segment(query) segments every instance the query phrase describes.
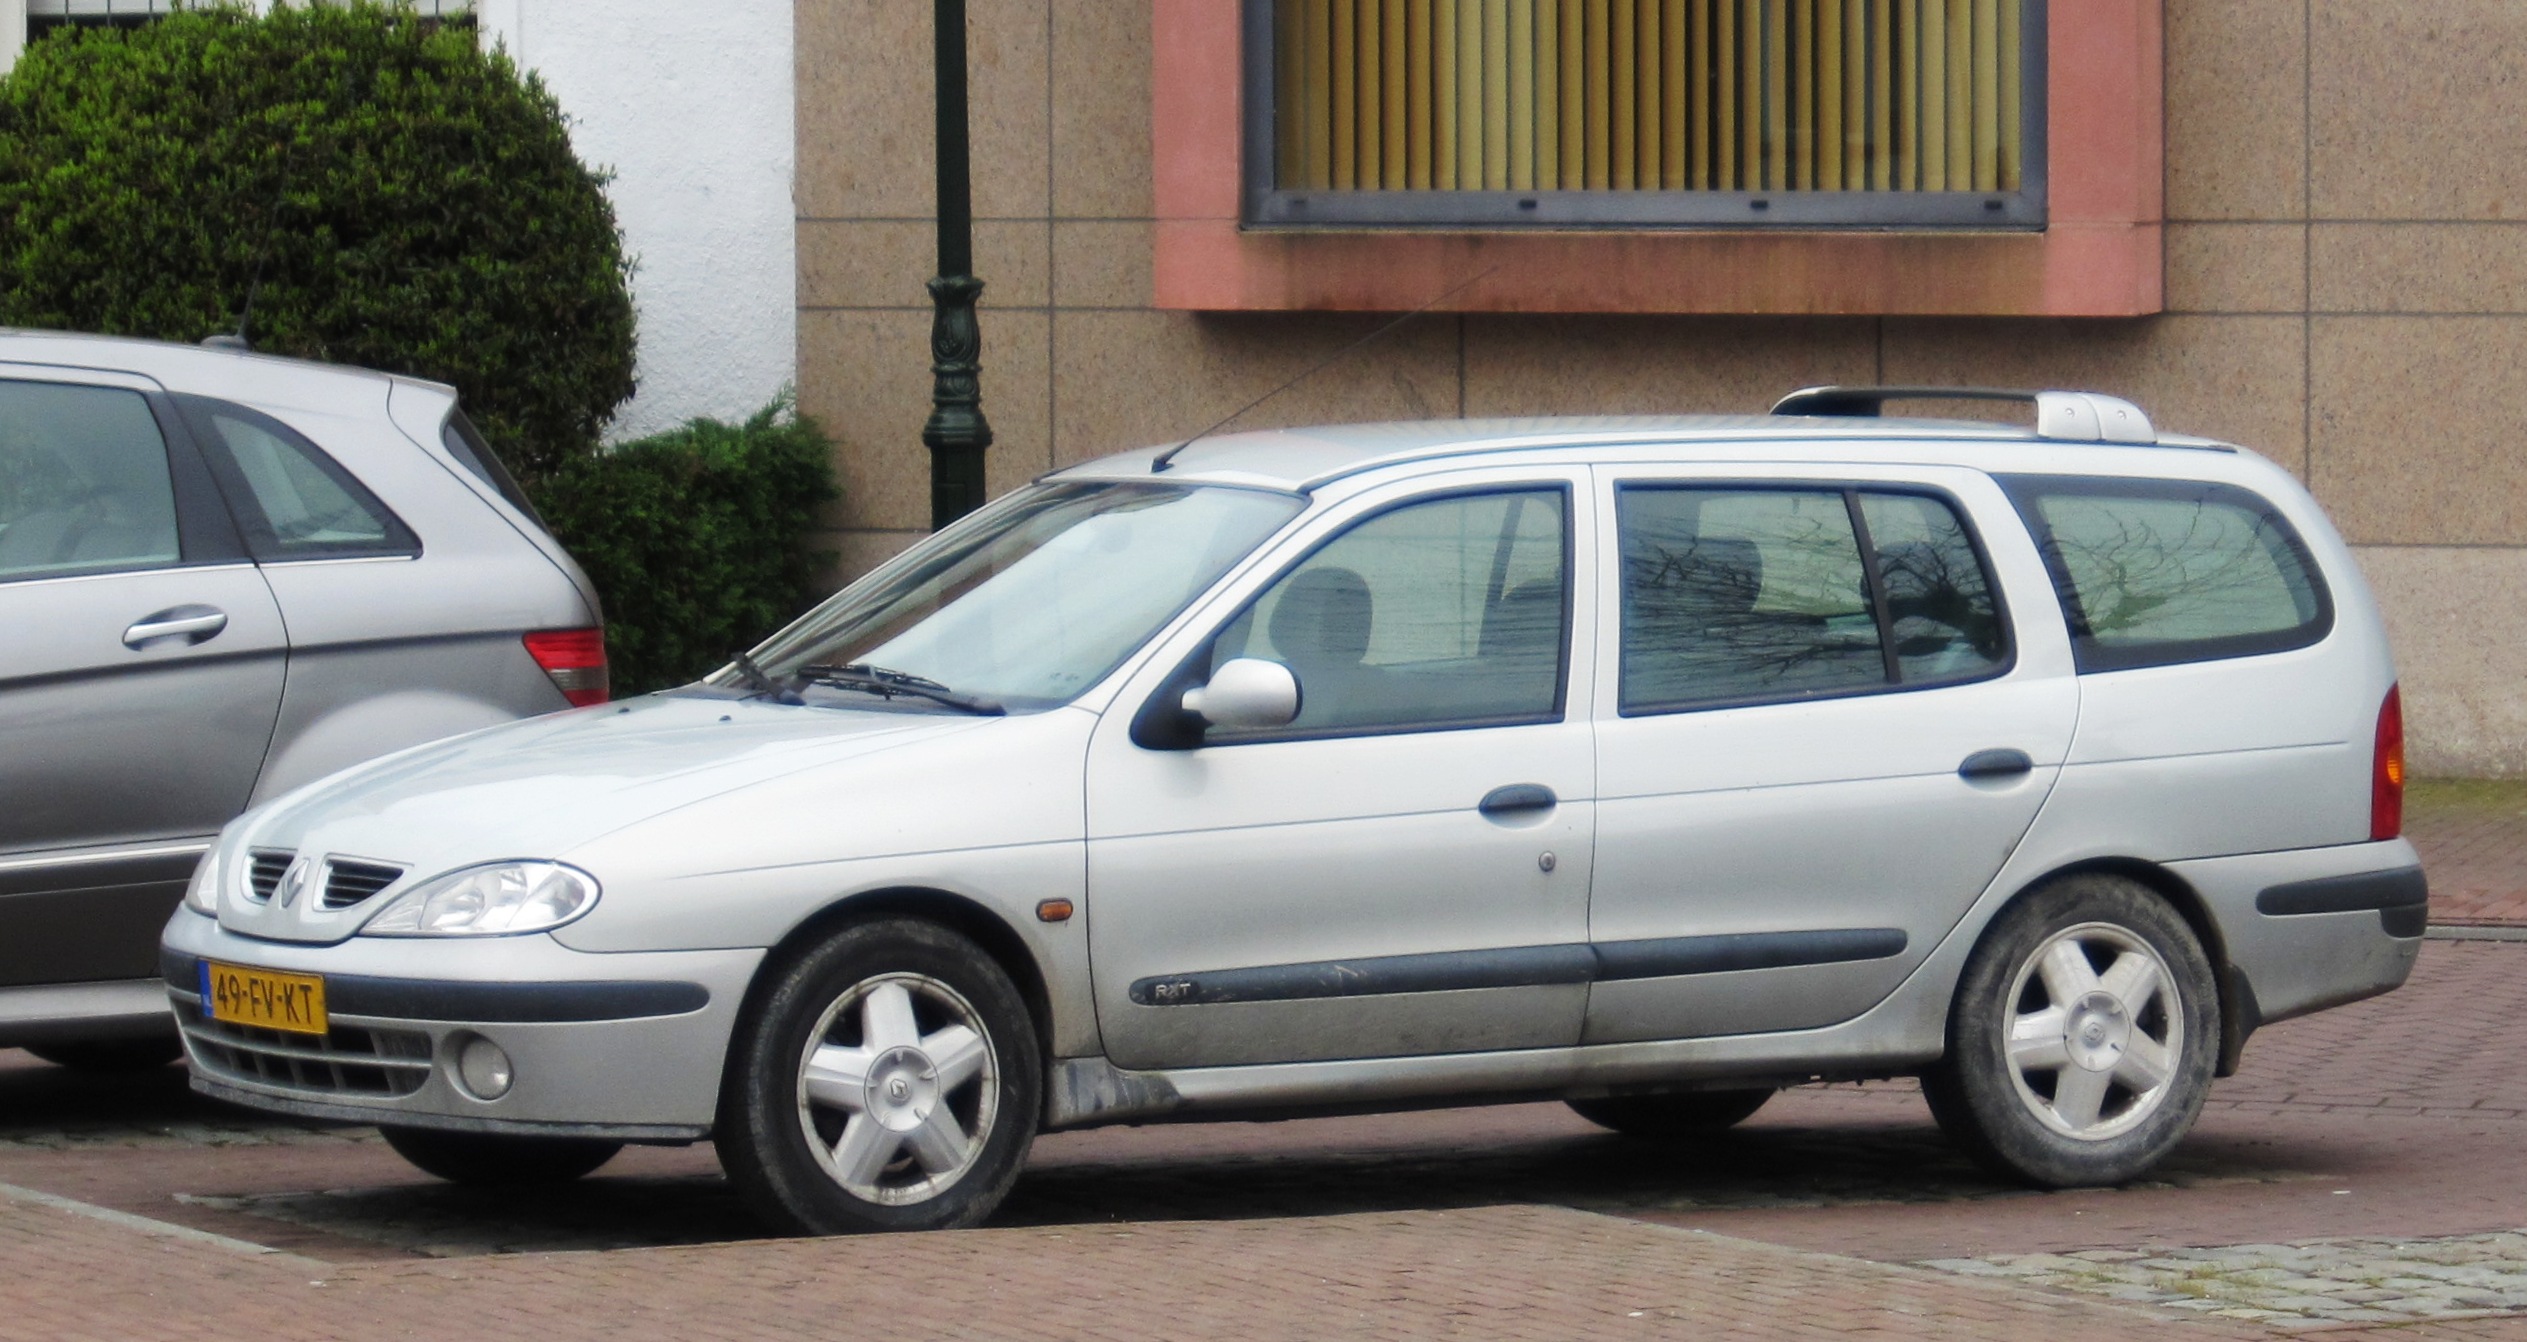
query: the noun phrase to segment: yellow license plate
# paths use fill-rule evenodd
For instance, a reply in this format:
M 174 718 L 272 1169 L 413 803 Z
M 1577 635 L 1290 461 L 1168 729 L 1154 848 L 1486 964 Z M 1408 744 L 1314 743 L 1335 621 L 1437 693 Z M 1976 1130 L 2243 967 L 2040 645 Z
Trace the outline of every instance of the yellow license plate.
M 247 968 L 204 961 L 201 970 L 201 993 L 207 1015 L 220 1022 L 298 1033 L 321 1035 L 328 1032 L 324 982 L 319 976 Z

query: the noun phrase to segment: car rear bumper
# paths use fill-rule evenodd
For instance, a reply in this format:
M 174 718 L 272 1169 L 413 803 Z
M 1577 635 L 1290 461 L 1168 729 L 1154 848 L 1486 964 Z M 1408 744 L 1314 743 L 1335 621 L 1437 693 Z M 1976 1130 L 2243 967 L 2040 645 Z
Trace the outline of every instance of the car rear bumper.
M 195 1090 L 246 1106 L 311 1118 L 475 1131 L 679 1142 L 706 1136 L 714 1120 L 722 1065 L 743 993 L 763 953 L 755 949 L 605 954 L 575 952 L 544 936 L 457 941 L 381 940 L 304 947 L 239 936 L 198 915 L 179 913 L 170 923 L 162 944 L 163 992 L 182 1031 Z M 198 966 L 205 961 L 323 977 L 330 1031 L 320 1036 L 251 1028 L 210 1019 L 202 1005 Z M 487 1039 L 509 1057 L 514 1080 L 506 1092 L 490 1099 L 470 1092 L 457 1076 L 457 1053 L 475 1038 Z
M 2401 840 L 2180 862 L 2169 865 L 2201 895 L 2216 920 L 2233 977 L 2244 979 L 2251 1009 L 2250 1028 L 2384 993 L 2404 983 L 2413 968 L 2427 920 L 2427 887 L 2416 852 L 2408 842 Z

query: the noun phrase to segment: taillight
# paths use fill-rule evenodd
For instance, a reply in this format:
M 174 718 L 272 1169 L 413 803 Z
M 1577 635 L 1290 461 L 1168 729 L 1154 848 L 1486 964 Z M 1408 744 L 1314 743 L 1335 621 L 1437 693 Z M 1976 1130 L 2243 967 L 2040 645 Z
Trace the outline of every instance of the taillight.
M 608 668 L 602 627 L 531 632 L 523 635 L 524 648 L 574 707 L 605 703 L 609 696 Z
M 2400 836 L 2406 773 L 2400 687 L 2391 687 L 2381 706 L 2376 725 L 2373 764 L 2370 839 L 2374 842 L 2393 839 Z

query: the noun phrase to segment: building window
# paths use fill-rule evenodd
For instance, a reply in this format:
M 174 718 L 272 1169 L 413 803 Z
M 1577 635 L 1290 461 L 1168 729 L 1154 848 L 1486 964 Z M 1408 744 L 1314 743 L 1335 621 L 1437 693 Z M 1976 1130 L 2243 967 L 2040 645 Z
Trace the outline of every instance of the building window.
M 135 27 L 166 15 L 176 7 L 175 0 L 25 0 L 27 38 L 31 41 L 63 28 Z M 471 24 L 474 20 L 475 0 L 413 0 L 412 11 L 424 18 Z
M 1246 0 L 1246 222 L 1251 226 L 1657 227 L 1661 226 L 2042 229 L 2045 221 L 2045 0 Z

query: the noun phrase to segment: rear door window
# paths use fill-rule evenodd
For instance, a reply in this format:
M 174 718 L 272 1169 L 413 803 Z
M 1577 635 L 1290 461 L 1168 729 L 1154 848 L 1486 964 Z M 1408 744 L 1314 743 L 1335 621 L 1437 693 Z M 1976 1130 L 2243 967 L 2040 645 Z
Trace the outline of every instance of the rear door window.
M 205 397 L 177 397 L 244 532 L 248 550 L 259 562 L 419 554 L 419 543 L 407 527 L 352 475 L 306 438 L 271 417 L 243 407 Z
M 1617 494 L 1623 578 L 1619 711 L 1630 714 L 1794 700 L 1965 681 L 1998 674 L 2010 664 L 2006 628 L 1979 550 L 1952 502 L 1936 495 L 1839 487 L 1626 485 Z
M 177 508 L 166 444 L 146 399 L 138 392 L 117 388 L 0 380 L 0 581 L 175 565 L 180 554 Z
M 2303 541 L 2267 500 L 2242 488 L 2218 483 L 2020 476 L 2002 480 L 2041 547 L 2073 637 L 2078 669 L 2087 673 L 2281 651 L 2313 644 L 2330 632 L 2333 615 L 2329 594 Z

